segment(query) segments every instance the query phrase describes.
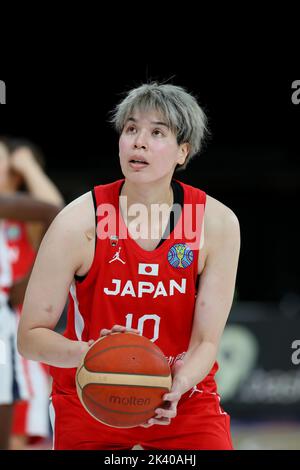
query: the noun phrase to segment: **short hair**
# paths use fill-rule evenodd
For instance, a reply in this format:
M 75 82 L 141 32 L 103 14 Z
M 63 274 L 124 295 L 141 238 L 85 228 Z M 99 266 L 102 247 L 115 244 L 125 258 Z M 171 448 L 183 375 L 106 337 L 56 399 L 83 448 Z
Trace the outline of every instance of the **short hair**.
M 114 126 L 117 132 L 121 134 L 125 124 L 130 115 L 136 110 L 154 110 L 161 113 L 169 127 L 176 137 L 178 145 L 185 143 L 190 145 L 189 153 L 183 165 L 177 165 L 177 169 L 185 169 L 190 160 L 202 149 L 204 138 L 208 132 L 207 123 L 207 117 L 194 96 L 181 87 L 169 84 L 160 84 L 157 82 L 153 82 L 139 86 L 129 91 L 126 96 L 114 109 L 110 121 Z

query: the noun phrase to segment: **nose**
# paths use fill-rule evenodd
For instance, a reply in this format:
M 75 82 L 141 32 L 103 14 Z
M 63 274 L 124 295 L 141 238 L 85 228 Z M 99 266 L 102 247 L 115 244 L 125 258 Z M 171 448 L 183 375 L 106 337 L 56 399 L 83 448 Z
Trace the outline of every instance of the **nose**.
M 137 149 L 140 148 L 146 149 L 146 145 L 141 145 L 135 144 L 134 147 L 135 148 Z
M 143 132 L 139 132 L 136 136 L 136 137 L 134 141 L 134 148 L 137 149 L 141 149 L 139 148 L 146 149 L 147 149 L 147 145 L 146 138 L 145 134 Z

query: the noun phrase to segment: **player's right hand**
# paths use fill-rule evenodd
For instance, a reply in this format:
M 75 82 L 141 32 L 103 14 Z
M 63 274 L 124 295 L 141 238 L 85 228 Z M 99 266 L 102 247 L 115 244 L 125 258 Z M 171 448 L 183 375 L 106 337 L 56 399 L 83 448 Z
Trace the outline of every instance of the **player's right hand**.
M 123 333 L 127 332 L 140 335 L 140 331 L 136 329 L 128 328 L 125 327 L 120 325 L 115 325 L 110 329 L 102 329 L 100 332 L 100 337 L 106 336 L 110 334 L 118 332 L 119 333 Z

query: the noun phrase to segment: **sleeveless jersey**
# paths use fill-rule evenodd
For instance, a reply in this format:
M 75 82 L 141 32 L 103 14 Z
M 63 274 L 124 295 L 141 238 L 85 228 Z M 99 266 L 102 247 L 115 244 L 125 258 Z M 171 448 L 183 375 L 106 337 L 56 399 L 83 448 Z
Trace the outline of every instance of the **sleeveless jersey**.
M 102 328 L 110 329 L 113 325 L 118 324 L 138 329 L 141 333 L 159 346 L 171 365 L 178 359 L 182 358 L 187 350 L 191 334 L 197 289 L 199 245 L 206 198 L 206 194 L 201 190 L 178 181 L 183 189 L 183 207 L 180 215 L 168 238 L 154 250 L 147 251 L 140 247 L 129 233 L 119 208 L 119 192 L 124 179 L 94 188 L 94 202 L 97 209 L 97 230 L 96 245 L 93 263 L 86 277 L 80 283 L 75 279 L 71 286 L 69 298 L 67 326 L 64 336 L 72 340 L 81 340 L 98 339 Z M 76 393 L 75 384 L 75 369 L 67 369 L 51 367 L 50 371 L 54 380 L 53 393 Z M 215 363 L 210 373 L 201 384 L 202 389 L 209 388 L 213 393 L 216 389 L 213 377 L 219 366 Z M 198 235 L 190 237 L 192 229 Z
M 13 282 L 12 275 L 12 271 L 9 256 L 8 246 L 6 237 L 5 224 L 3 220 L 0 220 L 0 307 L 3 301 L 5 304 L 8 300 L 9 295 L 9 291 Z
M 29 240 L 26 230 L 26 224 L 18 221 L 8 220 L 4 221 L 5 236 L 8 249 L 9 259 L 11 267 L 13 282 L 16 282 L 27 275 L 33 264 L 35 259 L 36 253 Z

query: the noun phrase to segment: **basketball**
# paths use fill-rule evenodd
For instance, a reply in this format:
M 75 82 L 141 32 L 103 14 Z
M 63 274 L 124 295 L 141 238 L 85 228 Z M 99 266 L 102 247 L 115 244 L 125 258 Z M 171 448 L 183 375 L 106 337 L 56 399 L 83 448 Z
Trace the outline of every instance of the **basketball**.
M 119 428 L 131 428 L 145 423 L 155 415 L 155 409 L 163 404 L 162 396 L 170 391 L 172 382 L 171 373 L 168 361 L 158 346 L 154 345 L 150 340 L 143 336 L 127 333 L 114 333 L 100 338 L 88 350 L 77 370 L 76 377 L 76 385 L 79 398 L 86 411 L 97 420 L 109 426 Z

